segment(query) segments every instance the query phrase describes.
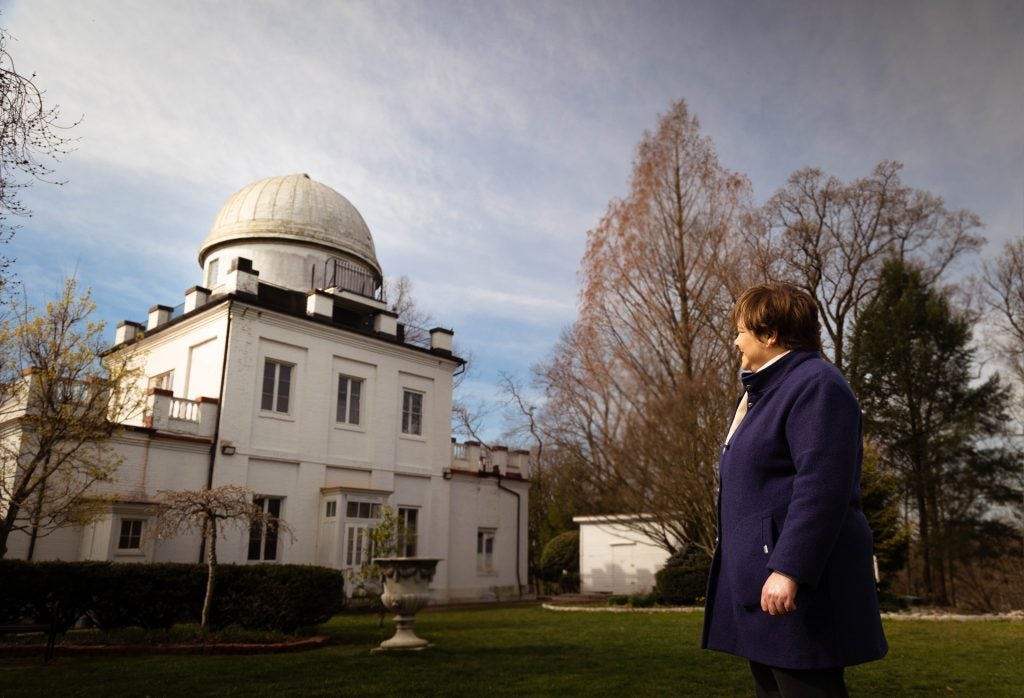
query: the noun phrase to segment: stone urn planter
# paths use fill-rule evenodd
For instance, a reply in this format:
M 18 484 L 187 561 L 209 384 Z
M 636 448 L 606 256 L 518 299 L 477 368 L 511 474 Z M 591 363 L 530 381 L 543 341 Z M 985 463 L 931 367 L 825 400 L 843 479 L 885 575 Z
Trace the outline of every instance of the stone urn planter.
M 414 633 L 415 614 L 427 604 L 430 599 L 429 584 L 434 576 L 439 559 L 435 558 L 396 557 L 394 558 L 374 558 L 372 562 L 381 569 L 384 587 L 381 599 L 384 606 L 395 613 L 396 632 L 393 637 L 381 643 L 378 649 L 384 650 L 397 649 L 423 649 L 431 644 Z

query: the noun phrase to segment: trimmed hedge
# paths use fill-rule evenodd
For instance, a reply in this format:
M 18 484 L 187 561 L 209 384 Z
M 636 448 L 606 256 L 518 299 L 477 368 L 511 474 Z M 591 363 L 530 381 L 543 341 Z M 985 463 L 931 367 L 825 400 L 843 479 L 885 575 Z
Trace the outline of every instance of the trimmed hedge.
M 211 624 L 218 628 L 236 623 L 247 629 L 291 632 L 299 628 L 313 627 L 327 621 L 345 606 L 343 574 L 338 570 L 312 566 L 263 564 L 250 566 L 227 565 L 219 567 L 211 614 Z
M 687 546 L 670 557 L 664 568 L 655 573 L 656 591 L 662 603 L 669 605 L 689 605 L 701 600 L 705 597 L 711 560 L 706 554 L 695 546 Z
M 205 565 L 173 564 L 123 564 L 100 562 L 29 562 L 0 559 L 0 624 L 11 624 L 25 620 L 52 625 L 59 633 L 67 629 L 79 618 L 86 615 L 102 628 L 133 626 L 154 629 L 200 619 L 205 592 L 207 569 Z M 340 570 L 300 565 L 219 565 L 211 613 L 211 627 L 238 625 L 246 629 L 292 631 L 321 624 L 344 607 L 344 578 Z
M 206 569 L 204 565 L 159 563 L 155 564 L 107 564 L 90 575 L 102 593 L 92 593 L 88 616 L 102 629 L 135 626 L 151 629 L 170 628 L 174 623 L 193 622 L 197 619 L 196 602 L 200 612 L 205 593 Z M 218 602 L 217 589 L 214 594 L 214 605 Z

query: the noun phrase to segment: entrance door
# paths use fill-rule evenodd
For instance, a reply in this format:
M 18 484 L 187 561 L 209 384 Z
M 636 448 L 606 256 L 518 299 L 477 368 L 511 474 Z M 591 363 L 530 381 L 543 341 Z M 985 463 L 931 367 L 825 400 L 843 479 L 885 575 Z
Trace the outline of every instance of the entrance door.
M 630 595 L 636 593 L 637 583 L 635 556 L 635 543 L 612 544 L 611 549 L 612 571 L 612 593 L 618 595 Z

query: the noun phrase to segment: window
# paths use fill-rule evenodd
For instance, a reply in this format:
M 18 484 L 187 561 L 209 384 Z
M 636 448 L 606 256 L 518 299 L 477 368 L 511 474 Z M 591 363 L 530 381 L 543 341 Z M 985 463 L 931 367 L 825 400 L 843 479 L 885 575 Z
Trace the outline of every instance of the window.
M 380 518 L 380 513 L 381 505 L 377 503 L 365 501 L 348 501 L 346 515 L 349 518 L 366 519 L 376 519 Z
M 141 547 L 141 540 L 144 521 L 140 519 L 122 519 L 120 525 L 120 531 L 118 541 L 118 550 L 139 550 Z
M 402 419 L 402 433 L 407 434 L 422 435 L 422 408 L 423 394 L 416 392 L 405 390 L 403 394 Z
M 336 421 L 356 425 L 360 424 L 360 404 L 363 380 L 339 375 L 337 399 Z
M 206 284 L 207 288 L 212 289 L 214 288 L 218 280 L 219 272 L 219 259 L 212 259 L 208 266 Z
M 263 513 L 269 516 L 269 520 L 262 522 L 255 523 L 251 526 L 248 554 L 248 560 L 261 560 L 268 561 L 277 559 L 278 529 L 275 521 L 280 517 L 282 502 L 282 498 L 258 497 L 253 500 L 254 505 Z
M 151 388 L 173 391 L 173 385 L 174 371 L 172 370 L 150 377 L 148 383 L 148 387 Z
M 346 504 L 346 514 L 345 541 L 344 567 L 357 568 L 365 564 L 369 564 L 374 554 L 371 532 L 380 518 L 382 505 L 379 501 L 369 501 L 349 500 Z
M 410 507 L 398 507 L 399 531 L 398 552 L 399 556 L 412 557 L 417 556 L 418 516 L 419 509 Z
M 261 410 L 283 413 L 289 413 L 289 405 L 292 365 L 278 362 L 268 359 L 265 363 L 264 369 L 261 404 Z
M 359 567 L 370 562 L 373 556 L 372 541 L 370 535 L 371 525 L 353 525 L 346 525 L 346 550 L 345 567 Z
M 337 502 L 333 500 L 326 502 L 325 514 L 325 518 L 332 518 L 336 517 L 337 513 Z
M 495 534 L 495 530 L 479 530 L 477 534 L 477 572 L 490 573 L 494 572 L 494 562 L 493 558 Z

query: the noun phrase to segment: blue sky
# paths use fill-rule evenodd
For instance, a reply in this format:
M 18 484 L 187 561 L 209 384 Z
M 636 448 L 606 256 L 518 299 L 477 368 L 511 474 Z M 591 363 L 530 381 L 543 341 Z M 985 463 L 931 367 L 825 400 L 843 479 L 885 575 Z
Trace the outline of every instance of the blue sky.
M 763 202 L 797 169 L 810 164 L 846 180 L 865 175 L 883 158 L 903 161 L 905 183 L 943 196 L 951 208 L 970 208 L 983 218 L 990 256 L 1024 227 L 1024 2 L 998 1 L 619 1 L 198 2 L 0 1 L 0 23 L 15 37 L 8 46 L 21 72 L 32 72 L 69 121 L 82 115 L 78 149 L 57 167 L 64 187 L 36 184 L 23 197 L 33 212 L 6 251 L 34 300 L 43 301 L 69 272 L 91 287 L 110 330 L 122 319 L 143 320 L 150 305 L 181 303 L 183 290 L 202 281 L 195 255 L 221 205 L 242 186 L 264 177 L 302 171 L 341 192 L 360 210 L 372 232 L 385 275 L 411 277 L 418 302 L 473 355 L 477 367 L 465 387 L 470 396 L 492 400 L 499 370 L 526 376 L 575 316 L 578 264 L 587 235 L 613 198 L 625 195 L 635 146 L 674 99 L 685 98 L 727 166 L 751 177 L 756 202 Z

